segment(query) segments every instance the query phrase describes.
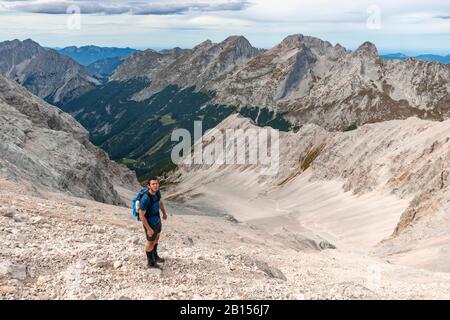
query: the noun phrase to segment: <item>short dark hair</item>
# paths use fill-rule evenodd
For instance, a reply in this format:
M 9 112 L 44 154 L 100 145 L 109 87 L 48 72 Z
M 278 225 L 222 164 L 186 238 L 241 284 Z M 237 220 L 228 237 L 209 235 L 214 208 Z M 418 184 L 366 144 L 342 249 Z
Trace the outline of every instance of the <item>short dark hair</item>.
M 150 185 L 152 183 L 150 182 L 154 180 L 158 181 L 158 178 L 156 176 L 152 176 L 148 181 L 147 185 Z

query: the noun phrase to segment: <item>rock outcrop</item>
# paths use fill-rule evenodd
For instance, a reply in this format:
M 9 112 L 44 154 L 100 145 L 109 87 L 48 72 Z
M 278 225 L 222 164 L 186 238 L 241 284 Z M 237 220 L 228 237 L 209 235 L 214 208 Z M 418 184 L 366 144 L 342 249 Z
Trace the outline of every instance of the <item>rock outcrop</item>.
M 133 190 L 138 186 L 135 174 L 124 167 L 110 161 L 106 153 L 89 143 L 89 133 L 70 116 L 33 95 L 13 81 L 0 75 L 0 148 L 1 152 L 0 165 L 1 176 L 19 182 L 32 185 L 37 190 L 43 187 L 53 190 L 66 191 L 74 195 L 112 204 L 125 204 L 118 192 L 117 188 Z

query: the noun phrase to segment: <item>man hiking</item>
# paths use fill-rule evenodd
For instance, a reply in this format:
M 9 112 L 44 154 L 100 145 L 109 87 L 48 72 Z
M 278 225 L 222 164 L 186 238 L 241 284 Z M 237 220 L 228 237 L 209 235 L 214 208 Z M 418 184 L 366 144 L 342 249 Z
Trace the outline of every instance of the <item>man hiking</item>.
M 146 251 L 148 267 L 153 268 L 159 268 L 157 262 L 164 262 L 164 259 L 160 257 L 157 252 L 158 243 L 161 231 L 161 227 L 160 208 L 163 215 L 163 219 L 167 220 L 167 215 L 165 207 L 161 199 L 161 195 L 159 189 L 159 182 L 157 177 L 151 177 L 148 182 L 148 192 L 143 195 L 139 204 L 139 215 L 144 227 L 147 240 Z

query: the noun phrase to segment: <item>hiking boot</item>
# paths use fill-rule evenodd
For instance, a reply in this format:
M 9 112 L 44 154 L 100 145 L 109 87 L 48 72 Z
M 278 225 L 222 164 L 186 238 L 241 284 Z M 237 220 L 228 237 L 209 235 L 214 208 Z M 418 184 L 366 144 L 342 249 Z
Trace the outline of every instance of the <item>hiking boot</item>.
M 159 268 L 159 267 L 155 259 L 154 255 L 154 251 L 148 252 L 146 250 L 147 260 L 147 267 L 150 268 Z
M 165 259 L 160 257 L 157 252 L 157 248 L 158 244 L 155 244 L 154 248 L 153 250 L 156 262 L 159 262 L 164 263 L 165 261 Z

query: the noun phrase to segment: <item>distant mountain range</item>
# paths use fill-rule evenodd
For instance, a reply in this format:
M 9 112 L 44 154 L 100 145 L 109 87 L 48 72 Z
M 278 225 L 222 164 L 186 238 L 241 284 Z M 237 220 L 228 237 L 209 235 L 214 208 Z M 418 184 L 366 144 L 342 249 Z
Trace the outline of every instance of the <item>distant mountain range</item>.
M 62 54 L 72 58 L 80 64 L 86 66 L 91 73 L 97 78 L 103 82 L 107 81 L 108 77 L 112 75 L 117 67 L 122 63 L 125 58 L 134 53 L 138 52 L 138 50 L 129 48 L 101 47 L 90 45 L 92 46 L 84 46 L 80 47 L 72 46 L 67 47 L 57 50 Z
M 450 63 L 450 55 L 443 56 L 439 55 L 429 54 L 423 54 L 415 56 L 408 56 L 402 53 L 394 53 L 390 54 L 384 54 L 380 56 L 382 59 L 387 60 L 405 60 L 412 57 L 418 60 L 437 62 L 439 62 L 445 64 Z
M 84 46 L 80 47 L 72 46 L 67 47 L 57 50 L 61 53 L 70 57 L 82 65 L 87 66 L 100 60 L 112 58 L 123 58 L 128 56 L 138 51 L 138 50 L 130 48 L 101 47 L 97 46 L 89 45 L 91 46 Z

